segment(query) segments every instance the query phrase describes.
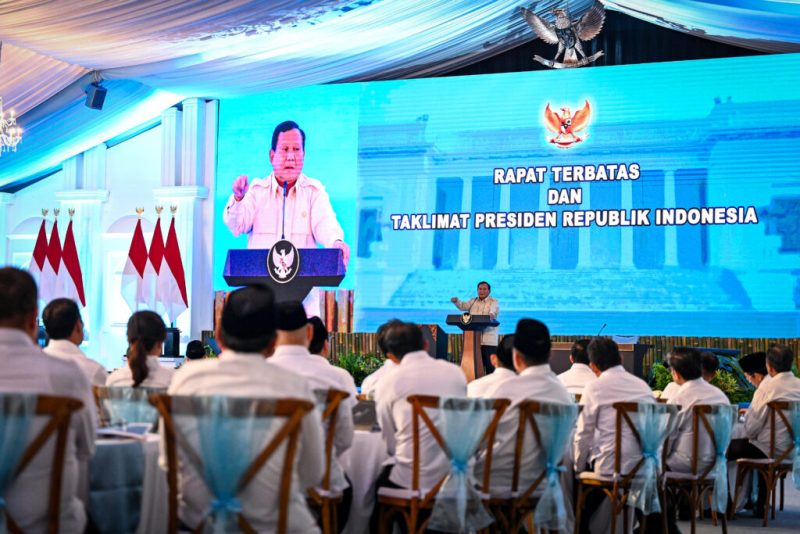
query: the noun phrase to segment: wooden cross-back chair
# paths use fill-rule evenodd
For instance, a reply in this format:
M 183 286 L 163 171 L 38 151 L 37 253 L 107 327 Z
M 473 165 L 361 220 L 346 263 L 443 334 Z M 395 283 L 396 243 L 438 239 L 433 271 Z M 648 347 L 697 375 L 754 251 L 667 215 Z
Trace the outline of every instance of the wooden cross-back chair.
M 709 477 L 715 466 L 714 461 L 703 469 L 699 470 L 700 438 L 700 429 L 704 429 L 715 452 L 718 440 L 707 417 L 715 409 L 713 405 L 693 405 L 692 410 L 692 434 L 691 473 L 667 471 L 664 466 L 665 476 L 665 486 L 667 491 L 673 490 L 684 494 L 688 500 L 691 516 L 691 534 L 695 534 L 697 514 L 702 511 L 702 499 L 705 492 L 713 491 L 715 483 L 714 479 Z M 720 514 L 723 534 L 727 534 L 727 518 L 725 513 Z M 717 526 L 717 512 L 712 505 L 711 514 L 713 524 Z
M 378 493 L 377 502 L 379 509 L 379 534 L 387 534 L 391 528 L 393 516 L 399 514 L 403 516 L 408 534 L 418 534 L 425 530 L 430 518 L 420 521 L 421 512 L 432 510 L 436 496 L 448 475 L 443 476 L 431 489 L 420 488 L 420 419 L 441 448 L 450 457 L 449 451 L 443 438 L 425 409 L 438 409 L 440 401 L 438 396 L 413 395 L 406 399 L 412 406 L 412 487 L 408 489 L 397 489 L 381 488 Z M 488 475 L 491 465 L 491 453 L 498 423 L 510 403 L 507 399 L 495 399 L 492 408 L 495 414 L 483 435 L 480 443 L 486 443 L 488 456 L 483 480 L 488 484 Z
M 92 385 L 92 388 L 98 416 L 98 425 L 101 427 L 109 427 L 112 423 L 112 416 L 105 401 L 110 400 L 110 390 L 115 389 L 127 389 L 127 387 L 103 386 Z M 140 387 L 135 388 L 141 390 L 143 395 L 149 396 L 155 394 L 166 393 L 166 388 L 160 387 Z M 141 402 L 148 402 L 144 400 Z
M 766 488 L 765 507 L 762 526 L 768 527 L 768 512 L 766 508 L 771 506 L 771 515 L 773 520 L 775 519 L 776 497 L 776 486 L 779 480 L 782 481 L 794 469 L 790 456 L 794 449 L 792 445 L 782 452 L 776 451 L 776 436 L 778 420 L 782 421 L 793 443 L 796 434 L 800 429 L 794 429 L 785 412 L 790 409 L 792 403 L 784 401 L 774 401 L 767 404 L 770 433 L 770 449 L 768 458 L 760 459 L 754 459 L 744 458 L 737 460 L 737 467 L 734 498 L 730 513 L 732 517 L 735 513 L 735 504 L 738 500 L 742 487 L 744 478 L 748 472 L 752 472 L 754 476 L 760 476 L 764 479 Z M 781 510 L 783 507 L 783 495 L 781 495 Z
M 70 420 L 73 413 L 83 407 L 83 403 L 76 399 L 65 397 L 38 395 L 35 413 L 36 417 L 45 417 L 49 418 L 42 429 L 26 447 L 16 468 L 15 477 L 20 475 L 55 433 L 55 446 L 53 454 L 53 462 L 50 474 L 50 484 L 48 500 L 47 525 L 47 534 L 56 534 L 59 530 L 61 491 L 65 457 Z M 6 515 L 7 528 L 13 534 L 23 534 L 23 532 L 7 510 Z
M 337 505 L 341 503 L 343 497 L 341 492 L 333 493 L 330 488 L 331 466 L 334 459 L 334 445 L 338 415 L 338 409 L 342 401 L 350 396 L 347 392 L 330 388 L 326 393 L 325 409 L 322 414 L 322 422 L 326 426 L 325 447 L 325 469 L 321 486 L 314 488 L 309 488 L 308 493 L 309 502 L 319 511 L 323 534 L 334 534 L 338 532 L 338 520 Z
M 249 485 L 264 465 L 284 442 L 287 444 L 284 457 L 278 495 L 278 520 L 275 532 L 279 534 L 285 534 L 287 530 L 291 480 L 301 427 L 302 418 L 315 407 L 312 403 L 306 400 L 292 399 L 266 399 L 250 399 L 256 402 L 255 416 L 285 418 L 285 421 L 248 467 L 238 482 L 238 487 L 240 492 Z M 164 441 L 168 467 L 167 477 L 169 490 L 168 501 L 169 508 L 168 521 L 168 533 L 173 534 L 177 533 L 178 522 L 177 513 L 178 476 L 179 466 L 177 452 L 175 426 L 173 415 L 196 415 L 189 411 L 177 411 L 172 396 L 164 394 L 152 394 L 149 400 L 158 410 L 163 419 Z M 241 512 L 237 514 L 237 523 L 241 531 L 247 534 L 256 534 L 255 530 Z M 205 520 L 192 530 L 198 534 L 203 531 Z
M 529 427 L 532 432 L 536 446 L 542 450 L 542 436 L 535 416 L 542 413 L 544 404 L 538 401 L 529 400 L 519 403 L 518 429 L 516 435 L 511 492 L 509 496 L 492 496 L 489 484 L 489 464 L 484 472 L 482 491 L 488 496 L 487 505 L 497 521 L 490 530 L 500 533 L 515 533 L 519 532 L 525 519 L 536 507 L 539 499 L 533 496 L 547 475 L 546 469 L 541 472 L 532 483 L 520 491 L 519 487 L 525 438 Z
M 582 514 L 587 495 L 595 491 L 602 491 L 608 498 L 611 505 L 611 519 L 610 532 L 616 533 L 617 517 L 623 511 L 623 532 L 629 532 L 629 517 L 625 511 L 628 501 L 633 480 L 645 461 L 644 455 L 639 460 L 628 473 L 622 473 L 622 448 L 623 428 L 627 426 L 641 448 L 642 439 L 629 414 L 638 412 L 639 404 L 630 402 L 616 402 L 611 407 L 616 410 L 615 429 L 614 475 L 605 475 L 589 471 L 578 474 L 578 492 L 576 504 L 575 534 L 579 534 Z M 665 511 L 665 500 L 663 491 L 659 491 L 659 496 L 661 503 L 661 509 Z M 662 528 L 667 532 L 666 514 L 662 514 Z M 641 531 L 646 532 L 646 516 L 643 516 Z M 673 409 L 677 412 L 677 406 L 669 405 Z

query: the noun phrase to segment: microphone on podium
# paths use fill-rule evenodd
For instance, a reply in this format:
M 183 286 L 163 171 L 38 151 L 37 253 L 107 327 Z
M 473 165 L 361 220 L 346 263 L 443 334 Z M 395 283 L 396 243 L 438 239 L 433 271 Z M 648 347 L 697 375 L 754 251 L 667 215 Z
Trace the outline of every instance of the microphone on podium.
M 285 210 L 286 200 L 288 192 L 288 186 L 286 180 L 283 183 L 283 188 L 284 196 L 283 194 L 282 217 L 282 227 L 281 240 L 285 240 Z
M 605 322 L 601 327 L 599 331 L 598 332 L 595 337 L 599 337 L 600 335 L 606 327 L 607 325 Z

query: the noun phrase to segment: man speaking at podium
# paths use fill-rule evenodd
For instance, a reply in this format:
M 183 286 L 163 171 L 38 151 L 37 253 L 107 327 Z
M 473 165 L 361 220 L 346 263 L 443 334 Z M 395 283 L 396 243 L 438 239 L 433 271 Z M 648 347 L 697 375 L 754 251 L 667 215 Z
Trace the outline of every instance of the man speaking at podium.
M 461 301 L 456 297 L 451 297 L 451 302 L 455 304 L 457 308 L 473 315 L 488 315 L 492 320 L 496 320 L 499 313 L 499 305 L 497 300 L 490 296 L 491 288 L 490 284 L 485 281 L 480 281 L 477 287 L 478 296 L 465 301 Z M 498 331 L 497 327 L 489 327 L 484 330 L 481 337 L 481 351 L 483 364 L 486 374 L 493 372 L 494 368 L 491 362 L 491 355 L 497 353 L 498 339 Z
M 247 175 L 241 175 L 233 182 L 232 193 L 226 205 L 223 216 L 224 222 L 234 235 L 248 234 L 248 249 L 269 249 L 278 241 L 285 238 L 299 248 L 338 248 L 342 250 L 345 268 L 349 261 L 349 247 L 344 241 L 344 234 L 331 205 L 329 197 L 321 182 L 302 173 L 304 162 L 305 133 L 294 121 L 285 121 L 276 126 L 273 132 L 269 159 L 274 171 L 265 178 L 254 178 L 249 184 Z M 304 302 L 307 313 L 312 316 L 320 315 L 318 292 L 313 289 Z

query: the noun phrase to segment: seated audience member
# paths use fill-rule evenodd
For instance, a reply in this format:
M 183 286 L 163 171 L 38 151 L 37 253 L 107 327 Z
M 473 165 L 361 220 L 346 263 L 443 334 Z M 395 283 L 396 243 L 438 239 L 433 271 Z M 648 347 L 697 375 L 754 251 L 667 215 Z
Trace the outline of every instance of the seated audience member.
M 573 404 L 573 399 L 556 374 L 552 372 L 548 362 L 551 346 L 549 331 L 544 323 L 531 319 L 522 319 L 518 322 L 513 340 L 513 365 L 519 374 L 504 382 L 496 384 L 485 392 L 484 398 L 508 398 L 512 403 L 499 422 L 496 435 L 491 470 L 491 488 L 511 488 L 517 435 L 519 426 L 519 404 L 527 399 L 548 403 Z M 532 433 L 529 428 L 524 443 L 525 447 L 521 464 L 519 488 L 524 490 L 540 475 L 545 466 L 537 448 Z M 483 466 L 480 460 L 476 467 L 476 480 L 482 480 Z
M 337 458 L 351 446 L 354 434 L 353 407 L 356 403 L 356 391 L 353 377 L 345 370 L 334 366 L 320 353 L 327 352 L 328 333 L 320 318 L 314 316 L 308 321 L 302 302 L 285 302 L 277 305 L 277 338 L 275 351 L 268 361 L 271 363 L 305 378 L 312 390 L 322 390 L 335 389 L 344 391 L 350 395 L 340 403 L 337 413 L 336 432 L 334 439 L 334 458 L 331 464 L 331 490 L 342 491 L 344 495 L 342 503 L 339 507 L 339 523 L 343 528 L 346 523 L 352 498 L 352 489 Z
M 770 378 L 766 365 L 766 352 L 754 352 L 743 357 L 738 361 L 748 381 L 758 390 L 763 385 L 769 382 Z
M 669 404 L 674 404 L 680 406 L 676 427 L 669 440 L 666 458 L 666 464 L 671 471 L 692 472 L 693 422 L 693 406 L 700 405 L 730 404 L 726 395 L 718 388 L 713 386 L 703 379 L 702 356 L 693 348 L 674 348 L 669 355 L 668 359 L 674 382 L 680 385 L 678 392 L 669 400 Z M 715 452 L 705 431 L 702 431 L 699 440 L 699 455 L 697 468 L 700 472 L 715 461 Z
M 217 325 L 216 338 L 222 350 L 220 357 L 194 362 L 176 375 L 168 390 L 169 395 L 207 396 L 214 395 L 256 398 L 293 398 L 316 402 L 306 379 L 265 359 L 275 351 L 276 335 L 276 321 L 274 297 L 271 289 L 261 286 L 252 286 L 239 289 L 230 293 L 224 305 L 221 318 Z M 324 473 L 324 437 L 319 413 L 314 409 L 303 419 L 294 472 L 292 476 L 288 514 L 288 533 L 321 532 L 306 503 L 306 489 L 318 485 Z M 239 495 L 243 514 L 257 532 L 275 532 L 277 527 L 277 507 L 283 455 L 279 450 L 265 465 L 243 492 Z M 195 470 L 186 462 L 181 462 L 179 517 L 183 524 L 193 529 L 203 520 L 210 503 L 210 494 Z M 166 459 L 162 452 L 161 465 L 166 467 Z M 278 428 L 277 421 L 272 427 Z
M 200 360 L 206 358 L 206 352 L 204 346 L 200 340 L 192 340 L 187 344 L 185 357 L 187 361 L 194 360 Z
M 86 356 L 79 348 L 84 339 L 83 323 L 78 306 L 72 299 L 60 298 L 52 301 L 46 306 L 42 314 L 42 319 L 49 342 L 44 352 L 50 356 L 75 363 L 84 373 L 92 385 L 101 386 L 105 385 L 108 374 L 104 366 Z
M 10 267 L 0 268 L 0 390 L 4 393 L 25 393 L 66 397 L 77 399 L 83 403 L 83 407 L 71 416 L 66 444 L 60 500 L 58 532 L 79 533 L 84 531 L 86 520 L 84 505 L 78 497 L 78 480 L 88 475 L 82 473 L 95 449 L 96 412 L 90 383 L 79 367 L 74 363 L 45 355 L 37 344 L 37 288 L 34 279 L 25 271 Z M 48 499 L 56 437 L 51 436 L 47 443 L 13 481 L 4 496 L 4 507 L 23 532 L 48 532 Z M 44 418 L 35 418 L 31 424 L 26 444 L 45 427 Z
M 587 348 L 589 343 L 589 339 L 581 339 L 574 342 L 571 348 L 570 357 L 571 368 L 557 376 L 567 389 L 569 393 L 576 395 L 582 394 L 585 385 L 596 380 L 597 376 L 589 366 L 589 361 L 587 353 Z
M 616 411 L 612 405 L 618 402 L 655 403 L 648 384 L 624 369 L 617 344 L 609 338 L 595 338 L 588 346 L 590 366 L 599 376 L 597 380 L 586 385 L 580 401 L 583 410 L 579 413 L 574 442 L 574 465 L 576 474 L 588 469 L 598 474 L 610 476 L 614 474 L 614 461 L 616 445 Z M 621 473 L 628 473 L 641 458 L 640 448 L 635 437 L 626 426 L 622 429 Z M 588 532 L 588 525 L 592 515 L 604 499 L 602 492 L 594 492 L 588 496 L 582 517 L 581 532 Z
M 389 356 L 384 343 L 385 335 L 389 328 L 395 325 L 402 324 L 402 322 L 396 319 L 392 319 L 378 328 L 377 335 L 377 342 L 378 348 L 385 359 L 383 365 L 378 369 L 363 379 L 361 386 L 361 394 L 371 399 L 375 398 L 378 390 L 378 385 L 381 379 L 397 368 L 397 363 Z
M 748 440 L 740 439 L 732 440 L 728 452 L 728 460 L 743 458 L 759 459 L 768 457 L 770 453 L 770 428 L 768 403 L 775 401 L 786 401 L 795 402 L 800 401 L 800 380 L 793 375 L 792 368 L 794 361 L 794 354 L 787 346 L 773 345 L 766 354 L 766 364 L 769 380 L 765 379 L 760 382 L 745 417 L 744 430 Z M 775 448 L 776 456 L 793 447 L 792 439 L 780 418 L 776 416 Z M 762 477 L 758 477 L 759 481 L 758 501 L 754 506 L 754 514 L 761 518 L 765 512 L 765 488 Z
M 718 357 L 713 352 L 707 351 L 701 352 L 702 377 L 707 382 L 712 382 L 716 376 L 720 366 Z
M 497 353 L 489 356 L 495 371 L 473 381 L 467 385 L 467 394 L 469 397 L 482 398 L 486 398 L 486 392 L 490 390 L 494 390 L 496 385 L 500 385 L 517 376 L 514 366 L 513 351 L 513 347 L 514 335 L 508 335 L 503 337 L 497 348 Z M 504 397 L 501 392 L 500 396 Z
M 127 353 L 127 366 L 115 370 L 107 378 L 106 385 L 112 387 L 141 387 L 164 388 L 168 387 L 174 374 L 174 369 L 168 369 L 160 364 L 159 358 L 163 351 L 163 345 L 166 338 L 166 326 L 159 315 L 151 311 L 138 311 L 131 316 L 127 325 L 127 337 L 129 345 Z
M 395 464 L 385 468 L 378 480 L 377 487 L 411 488 L 413 449 L 411 406 L 406 399 L 412 395 L 429 395 L 447 397 L 464 397 L 466 393 L 466 378 L 461 368 L 447 361 L 434 359 L 427 353 L 422 331 L 418 325 L 411 323 L 396 323 L 385 332 L 384 345 L 389 356 L 397 360 L 398 368 L 381 380 L 381 390 L 377 403 L 376 411 L 388 452 L 394 458 Z M 422 488 L 430 488 L 449 472 L 451 466 L 444 453 L 427 428 L 420 424 L 420 465 L 419 482 Z

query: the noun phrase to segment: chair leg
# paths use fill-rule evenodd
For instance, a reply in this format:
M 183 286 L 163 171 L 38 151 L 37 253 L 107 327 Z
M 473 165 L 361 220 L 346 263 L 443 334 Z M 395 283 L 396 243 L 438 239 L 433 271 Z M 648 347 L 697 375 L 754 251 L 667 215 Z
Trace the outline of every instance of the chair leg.
M 736 476 L 734 488 L 734 495 L 728 515 L 728 519 L 734 519 L 736 512 L 736 508 L 738 501 L 741 489 L 741 484 L 746 470 L 741 465 L 737 465 Z
M 616 490 L 614 490 L 613 496 L 609 496 L 611 511 L 611 534 L 616 534 L 617 520 L 618 515 L 617 504 L 617 498 Z M 627 533 L 627 515 L 624 515 L 623 519 L 624 523 L 624 532 Z
M 722 534 L 728 534 L 727 523 L 727 518 L 726 514 L 722 513 L 724 514 L 720 514 L 720 518 L 722 527 Z
M 327 499 L 323 498 L 321 509 L 322 521 L 322 530 L 323 534 L 332 534 L 331 530 L 330 519 L 330 504 Z
M 583 486 L 578 480 L 578 490 L 576 502 L 575 517 L 574 534 L 579 534 L 580 530 L 583 508 L 585 500 L 585 496 Z
M 698 489 L 697 485 L 693 483 L 691 486 L 689 501 L 690 512 L 691 516 L 690 520 L 691 522 L 691 534 L 696 534 L 696 525 L 697 511 L 700 499 L 698 493 Z
M 761 473 L 765 481 L 765 488 L 766 494 L 764 497 L 763 520 L 763 528 L 768 526 L 769 511 L 771 493 L 770 490 L 771 486 L 770 481 L 770 477 L 768 472 L 765 471 Z M 754 474 L 758 472 L 755 470 Z
M 785 472 L 780 478 L 780 505 L 779 510 L 782 511 L 784 510 L 784 484 L 786 476 Z
M 667 494 L 666 489 L 662 488 L 659 492 L 660 504 L 661 508 L 662 528 L 662 534 L 668 534 L 668 518 L 667 514 L 671 512 L 667 509 Z

